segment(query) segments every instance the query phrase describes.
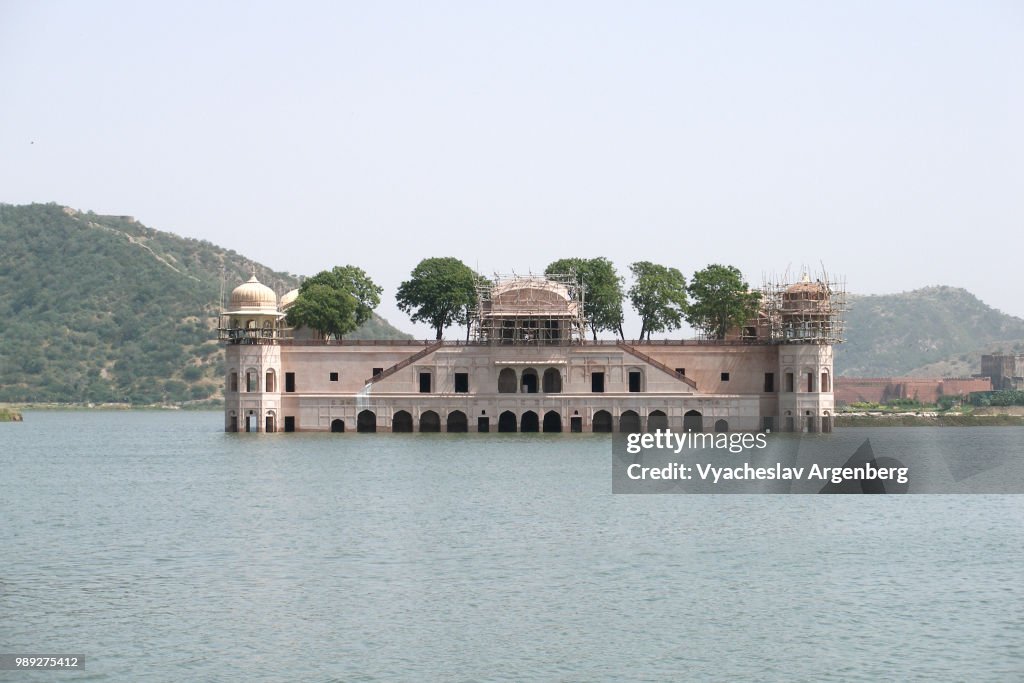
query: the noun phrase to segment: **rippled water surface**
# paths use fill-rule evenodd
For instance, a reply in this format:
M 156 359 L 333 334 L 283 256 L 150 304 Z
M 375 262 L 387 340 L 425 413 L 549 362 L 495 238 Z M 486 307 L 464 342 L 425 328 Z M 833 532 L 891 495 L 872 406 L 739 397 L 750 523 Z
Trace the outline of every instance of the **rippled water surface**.
M 219 413 L 29 412 L 23 424 L 0 424 L 0 652 L 72 652 L 86 655 L 84 672 L 0 672 L 3 680 L 237 680 L 370 681 L 583 680 L 1023 680 L 1024 665 L 1024 496 L 612 496 L 609 439 L 601 435 L 226 435 Z M 877 439 L 972 439 L 968 431 L 890 429 Z M 995 427 L 984 438 L 1003 439 Z

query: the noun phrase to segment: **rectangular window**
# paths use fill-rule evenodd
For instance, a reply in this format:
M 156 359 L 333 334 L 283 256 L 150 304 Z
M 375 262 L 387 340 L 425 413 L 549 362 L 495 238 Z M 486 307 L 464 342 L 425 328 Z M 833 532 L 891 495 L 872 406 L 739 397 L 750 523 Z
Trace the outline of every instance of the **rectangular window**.
M 286 372 L 285 375 L 285 391 L 289 393 L 295 392 L 295 372 Z
M 329 378 L 331 382 L 335 382 L 339 381 L 339 373 L 337 372 L 330 372 L 329 374 Z
M 431 373 L 427 372 L 421 372 L 419 375 L 419 393 L 431 393 Z
M 383 373 L 383 368 L 373 368 L 372 371 L 372 376 L 377 376 Z
M 605 389 L 605 372 L 593 372 L 591 376 L 592 389 L 592 393 L 604 393 Z
M 469 373 L 460 373 L 456 372 L 454 378 L 454 389 L 455 393 L 469 393 Z
M 247 392 L 258 392 L 257 383 L 257 374 L 253 372 L 247 372 L 246 375 Z
M 794 386 L 794 373 L 788 371 L 785 375 L 785 391 L 788 393 L 792 393 L 795 391 Z
M 233 392 L 238 392 L 238 376 L 236 372 L 232 372 L 230 376 L 230 386 L 229 390 Z
M 489 417 L 478 417 L 478 432 L 484 433 L 489 432 Z
M 295 416 L 284 416 L 284 432 L 295 432 Z
M 686 374 L 685 368 L 675 368 L 675 372 L 682 376 L 685 376 Z
M 722 382 L 726 382 L 730 380 L 730 373 L 728 372 L 722 372 L 720 376 Z
M 810 371 L 807 375 L 807 392 L 814 392 L 814 373 Z
M 641 392 L 642 376 L 640 371 L 630 371 L 628 374 L 628 392 L 635 393 Z
M 770 393 L 774 392 L 774 373 L 765 373 L 764 380 L 764 393 Z

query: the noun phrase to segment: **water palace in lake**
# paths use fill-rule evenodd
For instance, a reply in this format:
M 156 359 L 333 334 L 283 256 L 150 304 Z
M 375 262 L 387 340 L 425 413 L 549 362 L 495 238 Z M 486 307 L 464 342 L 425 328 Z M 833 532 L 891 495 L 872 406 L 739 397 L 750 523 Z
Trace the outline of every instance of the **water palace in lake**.
M 765 284 L 758 317 L 721 340 L 587 341 L 582 289 L 569 277 L 504 276 L 481 286 L 468 341 L 325 340 L 308 330 L 288 328 L 284 316 L 298 295 L 297 289 L 279 297 L 254 277 L 234 289 L 220 319 L 219 337 L 226 348 L 225 430 L 256 432 L 320 431 L 325 432 L 613 432 L 660 428 L 701 431 L 830 431 L 833 412 L 833 344 L 841 340 L 844 292 L 840 285 L 805 276 L 799 282 Z

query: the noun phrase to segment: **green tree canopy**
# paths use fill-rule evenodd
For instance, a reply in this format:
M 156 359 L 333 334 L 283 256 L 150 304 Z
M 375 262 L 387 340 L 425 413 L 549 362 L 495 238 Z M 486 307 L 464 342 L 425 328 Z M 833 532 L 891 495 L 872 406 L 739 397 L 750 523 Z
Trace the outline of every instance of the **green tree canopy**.
M 615 332 L 622 336 L 623 313 L 622 308 L 623 297 L 622 278 L 618 276 L 613 263 L 608 258 L 598 257 L 593 259 L 571 258 L 557 260 L 548 265 L 545 271 L 546 275 L 575 273 L 585 290 L 584 303 L 584 314 L 595 341 L 599 331 L 605 330 Z
M 402 282 L 398 289 L 396 299 L 399 309 L 410 314 L 413 322 L 427 322 L 436 330 L 436 339 L 442 339 L 443 330 L 454 323 L 467 324 L 469 311 L 476 303 L 476 273 L 461 261 L 453 257 L 424 258 L 414 269 L 409 280 Z
M 349 265 L 335 267 L 328 271 L 323 271 L 303 281 L 299 289 L 298 297 L 287 313 L 287 323 L 296 327 L 306 327 L 316 330 L 326 337 L 335 336 L 339 338 L 355 330 L 372 317 L 373 310 L 379 303 L 382 288 L 376 285 L 362 269 Z
M 687 289 L 691 300 L 686 311 L 686 319 L 689 324 L 711 338 L 723 340 L 730 329 L 743 325 L 757 314 L 760 297 L 759 293 L 750 291 L 748 283 L 744 281 L 741 271 L 735 267 L 713 264 L 694 274 Z
M 630 269 L 634 278 L 634 283 L 628 293 L 631 303 L 641 318 L 642 323 L 640 339 L 649 339 L 651 332 L 670 331 L 677 329 L 681 326 L 682 316 L 686 308 L 686 279 L 678 269 L 643 261 L 631 264 Z
M 380 295 L 383 289 L 375 284 L 369 276 L 360 268 L 350 265 L 333 267 L 330 271 L 323 271 L 303 281 L 300 288 L 299 297 L 308 288 L 314 285 L 325 285 L 339 291 L 344 291 L 354 298 L 356 302 L 354 316 L 357 326 L 361 325 L 372 318 L 373 310 L 380 304 Z
M 358 327 L 355 316 L 357 307 L 356 298 L 346 291 L 322 284 L 312 284 L 301 289 L 298 297 L 288 310 L 286 318 L 288 324 L 294 327 L 307 327 L 315 330 L 325 337 L 336 336 L 340 338 Z

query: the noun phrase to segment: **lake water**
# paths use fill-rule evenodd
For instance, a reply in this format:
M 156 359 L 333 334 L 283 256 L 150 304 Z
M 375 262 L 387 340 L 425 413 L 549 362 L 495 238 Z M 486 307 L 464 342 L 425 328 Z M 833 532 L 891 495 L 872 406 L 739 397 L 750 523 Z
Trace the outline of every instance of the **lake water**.
M 0 424 L 0 653 L 84 653 L 87 669 L 79 672 L 0 672 L 0 680 L 189 681 L 397 681 L 928 680 L 1006 681 L 1024 678 L 1024 495 L 823 496 L 787 495 L 611 495 L 610 440 L 606 435 L 222 434 L 219 413 L 141 412 L 28 412 L 23 424 Z M 979 430 L 887 428 L 855 431 L 883 446 L 887 439 L 961 440 L 971 449 Z M 984 437 L 1012 451 L 1020 446 L 1022 431 L 989 427 Z

